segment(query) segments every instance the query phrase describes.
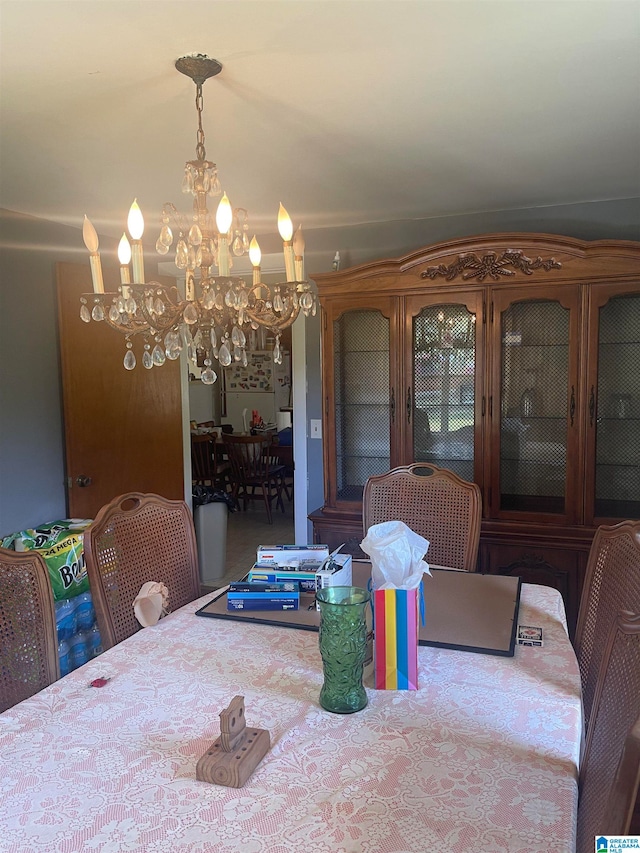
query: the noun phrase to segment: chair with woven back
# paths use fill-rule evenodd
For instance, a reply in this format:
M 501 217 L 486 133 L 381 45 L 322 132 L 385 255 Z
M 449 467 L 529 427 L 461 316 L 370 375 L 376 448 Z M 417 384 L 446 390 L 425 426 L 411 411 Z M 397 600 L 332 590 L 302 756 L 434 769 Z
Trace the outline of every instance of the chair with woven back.
M 272 463 L 270 456 L 271 437 L 267 435 L 243 436 L 223 433 L 223 440 L 231 467 L 231 476 L 234 499 L 242 502 L 245 511 L 249 500 L 262 500 L 265 506 L 269 524 L 273 523 L 271 507 L 272 502 L 284 512 L 285 508 L 282 496 L 284 488 L 285 465 Z
M 196 540 L 191 512 L 184 501 L 167 499 L 158 495 L 133 492 L 119 496 L 103 507 L 85 533 L 84 540 L 85 560 L 104 649 L 109 648 L 132 635 L 141 628 L 134 614 L 133 604 L 142 586 L 148 582 L 163 583 L 168 589 L 168 610 L 175 610 L 199 597 L 200 588 Z
M 579 796 L 576 853 L 593 853 L 595 835 L 624 835 L 628 831 L 637 793 L 638 767 L 633 765 L 634 755 L 638 756 L 638 719 L 640 715 L 640 615 L 621 610 L 611 624 L 602 654 L 579 776 Z
M 429 564 L 469 571 L 476 571 L 482 509 L 481 493 L 477 484 L 464 481 L 453 472 L 425 463 L 415 463 L 393 469 L 386 473 L 369 477 L 364 487 L 363 500 L 363 525 L 365 537 L 369 526 L 391 520 L 402 521 L 415 532 L 427 539 L 430 543 L 426 559 Z
M 46 565 L 42 557 L 35 551 L 17 552 L 1 548 L 0 553 L 0 713 L 35 694 L 60 678 L 54 600 Z
M 614 827 L 620 828 L 620 834 L 639 834 L 638 827 L 634 825 L 634 818 L 637 825 L 637 799 L 640 792 L 640 715 L 632 727 L 626 738 L 616 775 L 605 812 Z
M 640 614 L 640 521 L 626 521 L 610 526 L 601 526 L 596 531 L 590 550 L 576 628 L 575 645 L 582 681 L 585 723 L 587 730 L 601 661 L 608 634 L 620 611 L 625 610 Z

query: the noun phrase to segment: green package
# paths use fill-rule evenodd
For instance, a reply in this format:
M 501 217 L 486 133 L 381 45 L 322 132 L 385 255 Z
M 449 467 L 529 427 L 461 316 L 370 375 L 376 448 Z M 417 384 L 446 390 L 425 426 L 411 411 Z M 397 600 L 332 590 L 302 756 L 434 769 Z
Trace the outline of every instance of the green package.
M 89 584 L 84 557 L 83 538 L 83 531 L 91 523 L 91 519 L 70 519 L 53 522 L 20 532 L 12 537 L 17 550 L 37 550 L 45 560 L 48 570 L 55 601 L 71 598 L 89 590 Z
M 71 598 L 89 590 L 89 583 L 84 556 L 83 541 L 83 533 L 69 535 L 48 549 L 37 549 L 44 559 L 47 566 L 55 601 Z

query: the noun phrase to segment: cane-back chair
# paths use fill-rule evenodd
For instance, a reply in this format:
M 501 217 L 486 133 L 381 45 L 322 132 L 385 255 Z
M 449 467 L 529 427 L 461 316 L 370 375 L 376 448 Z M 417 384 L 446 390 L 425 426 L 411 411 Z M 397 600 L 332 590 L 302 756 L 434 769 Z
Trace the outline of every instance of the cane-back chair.
M 200 592 L 196 539 L 190 510 L 183 501 L 169 500 L 154 494 L 130 493 L 118 497 L 103 507 L 85 533 L 84 541 L 86 564 L 103 645 L 107 649 L 132 635 L 141 627 L 134 614 L 133 603 L 143 584 L 152 581 L 164 584 L 168 590 L 168 609 L 175 610 L 197 598 Z
M 224 434 L 223 440 L 231 467 L 231 477 L 234 499 L 241 500 L 245 511 L 249 500 L 262 500 L 265 506 L 269 524 L 272 524 L 272 502 L 284 512 L 285 510 L 282 496 L 284 489 L 285 466 L 281 464 L 273 464 L 270 455 L 271 438 L 265 435 L 247 436 Z
M 476 571 L 482 508 L 481 492 L 477 485 L 463 480 L 451 471 L 424 463 L 416 463 L 398 467 L 386 473 L 370 477 L 365 484 L 363 496 L 363 525 L 365 537 L 370 526 L 392 520 L 402 521 L 415 532 L 427 539 L 430 543 L 426 559 L 429 564 L 471 571 Z
M 52 590 L 46 565 L 42 557 L 35 551 L 17 552 L 0 548 L 0 712 L 31 696 L 60 678 L 54 603 Z
M 590 550 L 576 628 L 575 645 L 582 681 L 585 722 L 587 729 L 602 656 L 609 631 L 621 609 L 640 614 L 640 521 L 625 521 L 612 526 L 602 526 L 597 529 Z
M 620 834 L 638 834 L 633 825 L 634 811 L 640 787 L 640 715 L 627 736 L 605 812 L 609 817 L 612 825 L 621 829 Z
M 621 611 L 613 621 L 603 650 L 582 761 L 580 766 L 577 846 L 576 853 L 593 853 L 595 835 L 622 835 L 627 832 L 637 791 L 637 768 L 627 775 L 625 771 L 629 758 L 625 754 L 626 744 L 634 739 L 633 730 L 640 713 L 640 615 Z M 617 798 L 618 808 L 607 810 L 613 797 Z

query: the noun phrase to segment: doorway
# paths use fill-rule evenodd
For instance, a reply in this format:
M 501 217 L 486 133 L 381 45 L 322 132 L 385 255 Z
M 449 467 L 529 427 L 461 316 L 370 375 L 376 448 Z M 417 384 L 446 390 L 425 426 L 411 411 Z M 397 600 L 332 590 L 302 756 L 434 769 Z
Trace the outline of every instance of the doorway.
M 269 524 L 264 506 L 259 502 L 250 501 L 246 512 L 241 509 L 228 515 L 225 575 L 215 581 L 215 588 L 242 577 L 255 561 L 257 546 L 267 544 L 293 544 L 297 541 L 295 530 L 295 505 L 284 496 L 285 513 L 274 507 L 272 514 L 273 524 Z M 224 394 L 228 387 L 222 375 L 222 369 L 215 366 L 218 379 L 213 386 L 204 386 L 200 380 L 190 376 L 188 384 L 189 412 L 189 421 L 219 426 L 226 425 L 236 432 L 243 432 L 242 419 L 238 420 L 224 404 Z M 290 403 L 292 399 L 292 328 L 283 331 L 280 345 L 289 355 L 286 393 L 278 395 L 278 402 Z M 252 409 L 257 407 L 263 417 L 273 408 L 273 414 L 268 416 L 278 427 L 280 405 L 274 408 L 274 401 L 262 404 L 262 398 L 259 393 L 247 395 L 247 400 L 254 401 L 245 406 L 241 403 L 236 405 L 241 414 L 243 407 L 247 408 L 250 419 Z M 282 436 L 283 441 L 291 440 L 293 432 L 292 407 L 287 406 L 292 425 L 288 433 Z M 259 370 L 264 370 L 264 364 L 256 362 Z M 263 395 L 265 400 L 271 395 L 267 392 Z M 303 538 L 306 543 L 307 536 L 306 531 Z

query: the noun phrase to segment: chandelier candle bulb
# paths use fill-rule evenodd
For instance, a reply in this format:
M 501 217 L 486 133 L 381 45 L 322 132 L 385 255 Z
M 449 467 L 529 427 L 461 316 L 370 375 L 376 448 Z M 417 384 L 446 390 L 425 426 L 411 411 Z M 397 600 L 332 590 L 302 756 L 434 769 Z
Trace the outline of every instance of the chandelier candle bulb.
M 260 285 L 261 271 L 260 265 L 261 259 L 261 251 L 257 240 L 254 234 L 251 240 L 249 250 L 249 255 L 253 268 L 253 285 Z
M 304 281 L 304 255 L 305 243 L 302 231 L 302 226 L 300 225 L 296 231 L 293 240 L 294 261 L 295 269 L 295 281 Z
M 129 233 L 132 239 L 131 252 L 132 250 L 132 261 L 134 282 L 141 284 L 145 283 L 143 253 L 143 249 L 141 239 L 144 232 L 144 221 L 142 213 L 136 199 L 134 199 L 129 212 L 127 222 Z
M 283 242 L 283 246 L 286 276 L 288 283 L 296 280 L 295 276 L 294 253 L 292 240 L 293 234 L 293 227 L 292 222 L 284 206 L 280 203 L 278 215 L 278 229 Z
M 225 192 L 218 206 L 216 214 L 216 223 L 219 235 L 218 250 L 218 262 L 219 274 L 225 276 L 229 276 L 229 258 L 228 233 L 233 221 L 233 214 L 232 207 Z
M 130 245 L 124 232 L 118 246 L 118 256 L 120 264 L 120 275 L 122 287 L 122 297 L 127 300 L 130 296 L 130 288 L 126 286 L 131 283 L 130 270 L 129 266 L 132 254 Z
M 90 263 L 94 293 L 104 293 L 104 287 L 101 266 L 100 256 L 98 251 L 99 247 L 99 242 L 97 233 L 94 227 L 85 214 L 83 225 L 83 239 L 86 247 L 90 254 Z

